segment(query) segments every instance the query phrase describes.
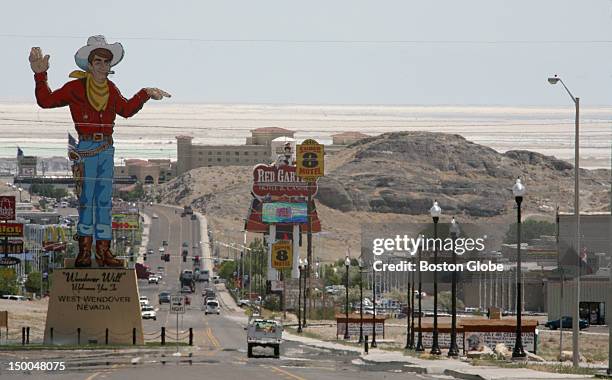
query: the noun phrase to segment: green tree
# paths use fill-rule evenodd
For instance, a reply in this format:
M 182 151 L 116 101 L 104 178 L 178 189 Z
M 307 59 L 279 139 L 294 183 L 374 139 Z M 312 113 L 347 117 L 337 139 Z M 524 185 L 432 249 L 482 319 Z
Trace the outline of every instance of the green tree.
M 39 196 L 53 198 L 59 201 L 61 198 L 69 196 L 68 192 L 65 188 L 57 187 L 57 188 L 52 185 L 48 184 L 33 184 L 30 189 L 31 193 L 39 195 Z
M 452 296 L 451 298 L 452 293 L 449 291 L 443 291 L 438 293 L 438 303 L 440 307 L 444 310 L 446 310 L 446 312 L 451 313 L 452 309 Z M 457 298 L 457 300 L 456 304 L 457 310 L 463 310 L 465 306 L 464 305 L 463 301 Z
M 0 268 L 0 294 L 16 294 L 19 288 L 17 281 L 17 276 L 15 270 L 11 268 Z
M 221 265 L 218 272 L 219 276 L 227 281 L 231 280 L 233 278 L 233 274 L 234 272 L 237 268 L 236 262 L 232 261 L 224 261 Z
M 526 242 L 532 239 L 538 238 L 543 235 L 555 235 L 556 231 L 556 227 L 555 223 L 545 221 L 527 220 L 522 222 L 521 231 L 521 241 Z M 517 223 L 512 223 L 509 227 L 504 239 L 504 243 L 511 244 L 517 244 Z
M 33 293 L 40 293 L 41 283 L 41 273 L 39 272 L 33 272 L 29 273 L 26 281 L 25 284 L 26 291 Z

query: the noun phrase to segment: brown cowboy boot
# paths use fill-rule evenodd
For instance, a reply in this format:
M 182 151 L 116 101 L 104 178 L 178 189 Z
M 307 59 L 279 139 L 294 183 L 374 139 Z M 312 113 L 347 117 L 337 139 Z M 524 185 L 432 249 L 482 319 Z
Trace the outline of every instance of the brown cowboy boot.
M 124 267 L 124 261 L 120 259 L 115 258 L 110 249 L 111 240 L 96 240 L 96 260 L 99 266 L 116 267 Z
M 91 249 L 93 240 L 92 236 L 79 236 L 78 239 L 79 248 L 79 252 L 75 261 L 75 267 L 91 267 Z

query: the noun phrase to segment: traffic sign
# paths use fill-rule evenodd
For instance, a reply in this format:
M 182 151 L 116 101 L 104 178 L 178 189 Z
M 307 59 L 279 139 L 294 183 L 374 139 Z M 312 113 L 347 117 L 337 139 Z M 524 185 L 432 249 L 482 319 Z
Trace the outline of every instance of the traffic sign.
M 288 240 L 280 240 L 272 244 L 272 268 L 279 269 L 287 269 L 292 268 L 292 242 Z
M 186 309 L 185 304 L 185 296 L 181 295 L 173 295 L 171 296 L 170 309 L 171 313 L 182 314 L 184 314 Z
M 312 139 L 307 139 L 301 144 L 297 145 L 296 154 L 297 175 L 301 178 L 307 181 L 312 182 L 317 180 L 317 178 L 324 176 L 324 145 L 320 144 L 316 141 Z

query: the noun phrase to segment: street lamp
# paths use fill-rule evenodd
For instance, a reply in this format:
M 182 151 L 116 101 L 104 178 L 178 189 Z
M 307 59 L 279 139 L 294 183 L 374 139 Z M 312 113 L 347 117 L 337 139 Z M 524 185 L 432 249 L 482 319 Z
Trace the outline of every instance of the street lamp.
M 455 270 L 451 274 L 452 278 L 451 293 L 451 312 L 452 316 L 451 325 L 451 334 L 450 345 L 448 353 L 448 357 L 457 357 L 459 354 L 459 350 L 457 344 L 457 307 L 456 303 L 457 297 L 457 274 Z M 453 253 L 452 251 L 453 265 L 456 269 L 456 261 L 455 242 L 459 235 L 460 231 L 459 226 L 454 217 L 453 216 L 449 230 L 452 241 Z
M 548 82 L 553 85 L 560 82 L 575 104 L 575 145 L 574 168 L 574 214 L 576 218 L 576 248 L 578 264 L 577 268 L 581 268 L 580 258 L 581 242 L 580 229 L 581 231 L 580 218 L 579 195 L 579 150 L 580 146 L 579 141 L 579 113 L 580 97 L 574 97 L 560 77 L 554 74 L 554 77 L 549 77 Z M 578 323 L 573 323 L 572 328 L 573 332 L 572 337 L 573 367 L 579 367 L 579 334 L 580 332 Z M 579 313 L 580 295 L 580 271 L 576 277 L 576 300 L 573 312 L 573 321 L 579 321 L 580 317 Z
M 299 271 L 298 292 L 298 306 L 297 311 L 298 323 L 298 327 L 297 331 L 298 333 L 302 333 L 301 315 L 301 299 L 302 285 L 301 287 L 302 280 L 302 276 L 303 262 L 301 258 L 299 260 L 299 265 L 298 267 Z
M 417 344 L 415 350 L 417 352 L 423 352 L 424 350 L 422 339 L 422 280 L 420 268 L 420 265 L 418 265 L 418 298 L 418 329 Z M 422 250 L 418 247 L 418 262 L 420 263 L 422 259 Z M 421 238 L 424 238 L 424 235 L 420 235 Z
M 306 325 L 306 321 L 307 301 L 307 276 L 309 272 L 309 264 L 307 259 L 305 258 L 303 261 L 303 270 L 306 274 L 302 276 L 304 284 L 303 285 L 303 312 L 302 310 L 303 318 L 302 325 L 305 329 Z
M 358 261 L 360 277 L 359 286 L 360 284 L 360 327 L 359 342 L 357 343 L 363 343 L 363 261 L 361 257 L 359 257 Z
M 372 299 L 373 304 L 373 308 L 372 333 L 372 338 L 371 347 L 375 348 L 377 347 L 376 336 L 376 272 L 374 269 L 372 272 L 372 281 L 373 301 Z
M 410 276 L 410 272 L 408 272 L 407 275 L 407 308 L 406 319 L 407 323 L 406 332 L 406 343 L 404 349 L 408 349 L 412 348 L 411 339 L 410 319 L 410 315 L 413 314 L 410 303 L 412 290 L 411 291 Z
M 344 262 L 346 269 L 346 275 L 345 288 L 346 292 L 345 313 L 346 321 L 345 326 L 345 330 L 344 339 L 346 340 L 350 339 L 348 324 L 349 322 L 348 318 L 349 318 L 348 314 L 349 310 L 349 300 L 348 296 L 349 282 L 349 277 L 350 259 L 348 255 L 347 255 Z
M 438 295 L 437 271 L 433 271 L 434 286 L 433 290 L 434 294 L 434 318 L 433 322 L 432 343 L 432 347 L 430 353 L 433 355 L 440 355 L 441 353 L 438 342 L 438 317 L 437 313 Z M 439 203 L 434 199 L 434 203 L 430 210 L 430 214 L 432 218 L 434 225 L 434 264 L 437 268 L 437 249 L 436 245 L 437 237 L 437 227 L 440 215 L 441 215 L 441 209 L 438 204 Z
M 523 348 L 522 339 L 521 316 L 522 318 L 522 281 L 521 258 L 521 205 L 525 192 L 525 188 L 522 184 L 520 178 L 517 178 L 512 190 L 517 206 L 517 283 L 516 302 L 517 306 L 516 329 L 515 345 L 512 354 L 512 358 L 525 358 L 526 356 Z

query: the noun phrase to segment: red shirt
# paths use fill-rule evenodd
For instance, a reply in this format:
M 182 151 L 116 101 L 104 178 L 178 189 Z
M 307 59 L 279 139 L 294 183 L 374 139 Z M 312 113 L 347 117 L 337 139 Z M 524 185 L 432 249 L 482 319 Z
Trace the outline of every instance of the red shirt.
M 51 91 L 47 83 L 47 72 L 34 74 L 36 84 L 35 93 L 38 105 L 43 108 L 54 108 L 68 105 L 78 134 L 102 133 L 106 135 L 112 135 L 115 118 L 117 114 L 126 118 L 133 116 L 141 109 L 146 101 L 150 98 L 144 89 L 139 90 L 130 100 L 123 97 L 114 83 L 109 80 L 109 96 L 106 109 L 98 112 L 90 105 L 86 95 L 85 79 L 78 79 L 67 82 L 64 86 L 55 91 Z

